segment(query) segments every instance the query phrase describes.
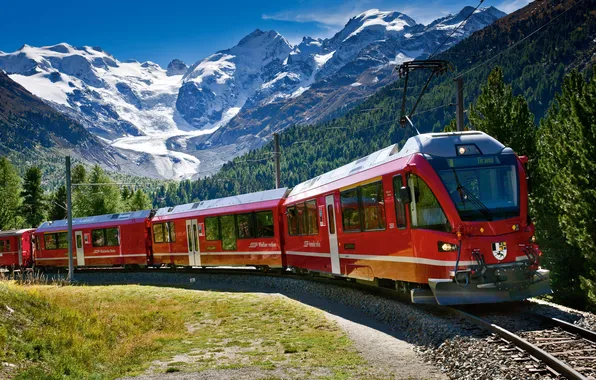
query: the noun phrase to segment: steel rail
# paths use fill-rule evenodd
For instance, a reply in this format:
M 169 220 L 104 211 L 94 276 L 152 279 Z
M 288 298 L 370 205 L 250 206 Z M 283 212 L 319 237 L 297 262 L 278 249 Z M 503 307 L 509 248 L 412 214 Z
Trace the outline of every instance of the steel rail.
M 543 316 L 538 314 L 533 314 L 545 320 L 550 322 L 564 330 L 570 333 L 578 335 L 583 337 L 595 343 L 596 343 L 596 332 L 589 330 L 568 322 L 562 320 L 557 318 Z
M 450 309 L 476 325 L 496 334 L 517 346 L 543 362 L 551 368 L 567 378 L 573 380 L 588 380 L 585 376 L 580 373 L 564 362 L 536 346 L 519 336 L 499 326 L 456 308 L 452 308 Z

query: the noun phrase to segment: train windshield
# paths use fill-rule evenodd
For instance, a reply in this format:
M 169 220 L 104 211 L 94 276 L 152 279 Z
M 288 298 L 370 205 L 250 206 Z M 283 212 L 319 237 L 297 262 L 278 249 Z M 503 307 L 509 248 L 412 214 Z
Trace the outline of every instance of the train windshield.
M 484 156 L 449 158 L 434 158 L 429 161 L 438 173 L 458 211 L 462 220 L 467 221 L 493 220 L 509 218 L 519 216 L 519 184 L 517 170 L 517 162 L 514 155 L 503 155 L 499 156 Z

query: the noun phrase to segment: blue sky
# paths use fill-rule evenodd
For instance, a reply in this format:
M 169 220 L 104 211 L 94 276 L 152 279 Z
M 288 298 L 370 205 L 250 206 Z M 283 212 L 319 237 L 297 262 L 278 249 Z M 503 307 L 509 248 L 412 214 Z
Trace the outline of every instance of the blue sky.
M 165 67 L 172 58 L 180 58 L 189 65 L 217 51 L 233 46 L 244 36 L 257 28 L 264 30 L 275 29 L 293 43 L 299 42 L 303 36 L 329 37 L 342 28 L 349 18 L 367 9 L 395 10 L 405 13 L 420 23 L 427 23 L 439 17 L 456 12 L 467 5 L 476 6 L 479 0 L 429 0 L 425 1 L 389 0 L 322 1 L 310 0 L 297 0 L 289 2 L 270 0 L 246 1 L 204 1 L 104 0 L 100 2 L 80 1 L 5 0 L 0 8 L 3 15 L 0 25 L 0 51 L 13 52 L 25 44 L 40 46 L 66 42 L 76 46 L 86 45 L 99 46 L 111 53 L 119 60 L 134 59 L 141 61 L 151 60 Z M 485 0 L 482 6 L 494 6 L 506 12 L 510 12 L 528 4 L 530 0 Z

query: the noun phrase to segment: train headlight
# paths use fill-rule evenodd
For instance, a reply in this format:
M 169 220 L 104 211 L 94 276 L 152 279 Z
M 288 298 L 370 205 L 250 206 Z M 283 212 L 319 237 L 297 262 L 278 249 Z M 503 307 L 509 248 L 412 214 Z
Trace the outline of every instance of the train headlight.
M 532 243 L 536 243 L 536 239 L 537 240 L 535 235 L 532 235 L 530 239 L 531 244 Z
M 512 226 L 512 230 L 514 231 L 518 231 L 519 229 L 519 225 L 517 224 L 513 224 Z
M 448 243 L 442 242 L 438 242 L 438 251 L 441 252 L 449 252 L 456 251 L 457 249 L 457 245 L 455 244 Z

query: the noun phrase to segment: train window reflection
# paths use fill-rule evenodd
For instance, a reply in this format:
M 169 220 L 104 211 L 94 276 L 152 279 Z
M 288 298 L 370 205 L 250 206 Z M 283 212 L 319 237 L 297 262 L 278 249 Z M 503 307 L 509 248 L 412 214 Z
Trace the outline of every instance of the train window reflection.
M 401 199 L 400 194 L 400 190 L 403 185 L 402 182 L 402 175 L 398 175 L 393 178 L 393 188 L 395 199 L 396 216 L 397 228 L 406 228 L 406 218 L 405 205 Z
M 225 250 L 236 250 L 236 235 L 237 237 L 235 219 L 234 215 L 226 215 L 221 217 L 221 222 L 220 220 L 221 226 L 222 248 Z
M 446 217 L 438 201 L 432 191 L 424 181 L 419 177 L 413 174 L 408 177 L 408 182 L 412 197 L 412 201 L 410 205 L 411 221 L 412 228 L 422 228 L 443 231 L 450 231 L 450 226 Z
M 376 182 L 370 184 L 364 185 L 360 187 L 361 203 L 361 207 L 363 208 L 364 224 L 364 231 L 377 230 L 385 229 L 384 200 L 383 188 L 381 182 Z
M 218 217 L 208 217 L 204 219 L 205 227 L 206 240 L 211 241 L 220 240 L 221 238 L 220 230 L 219 225 L 219 221 Z
M 352 189 L 341 192 L 341 201 L 342 215 L 343 227 L 344 231 L 348 232 L 361 231 L 361 227 L 360 212 L 358 198 L 358 188 Z
M 154 242 L 157 243 L 163 243 L 164 241 L 164 224 L 162 223 L 157 223 L 153 225 L 153 230 Z
M 256 225 L 256 233 L 257 237 L 274 237 L 274 228 L 273 213 L 270 211 L 264 211 L 255 213 Z
M 307 234 L 312 235 L 318 235 L 318 228 L 317 209 L 316 200 L 310 200 L 305 203 L 306 207 Z
M 252 213 L 248 213 L 244 214 L 239 214 L 236 216 L 238 235 L 239 238 L 250 238 L 254 237 L 254 226 L 253 217 Z

